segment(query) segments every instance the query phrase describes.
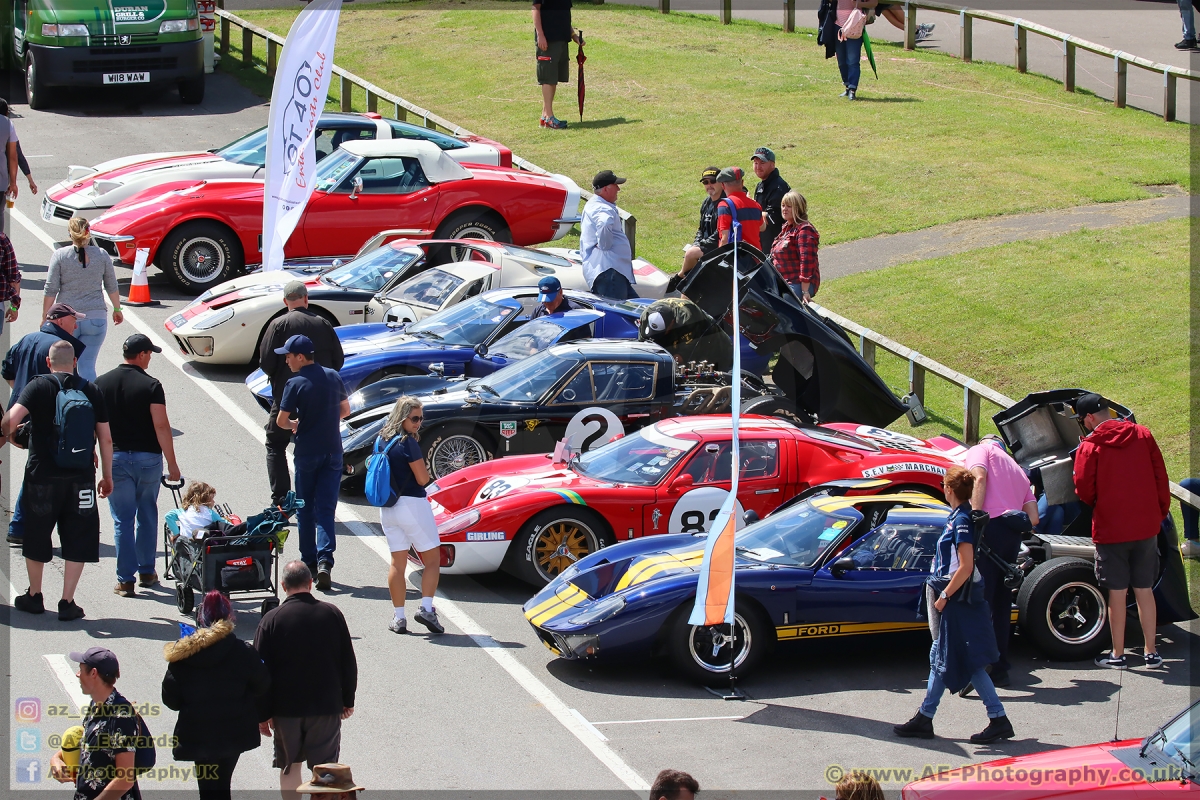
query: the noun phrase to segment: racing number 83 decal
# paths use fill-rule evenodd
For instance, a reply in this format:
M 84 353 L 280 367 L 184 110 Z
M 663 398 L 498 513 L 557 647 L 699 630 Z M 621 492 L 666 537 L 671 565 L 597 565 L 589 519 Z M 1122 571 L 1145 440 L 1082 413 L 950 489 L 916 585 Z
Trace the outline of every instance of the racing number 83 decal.
M 719 512 L 729 491 L 715 487 L 702 487 L 688 491 L 682 496 L 672 510 L 667 529 L 668 533 L 707 533 L 711 524 Z M 742 504 L 735 501 L 734 513 L 736 530 L 744 527 Z

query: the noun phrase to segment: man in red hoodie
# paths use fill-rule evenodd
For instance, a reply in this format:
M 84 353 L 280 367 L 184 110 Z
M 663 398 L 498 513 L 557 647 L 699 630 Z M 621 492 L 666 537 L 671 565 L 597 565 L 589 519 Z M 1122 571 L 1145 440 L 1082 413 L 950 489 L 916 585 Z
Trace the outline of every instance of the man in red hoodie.
M 1077 450 L 1074 463 L 1074 485 L 1079 499 L 1093 508 L 1092 535 L 1096 550 L 1096 575 L 1101 587 L 1108 590 L 1108 611 L 1113 643 L 1112 652 L 1097 657 L 1095 664 L 1121 670 L 1128 666 L 1123 653 L 1127 589 L 1133 588 L 1145 642 L 1144 657 L 1146 668 L 1159 669 L 1164 663 L 1155 646 L 1156 612 L 1153 587 L 1159 573 L 1157 534 L 1170 509 L 1169 484 L 1161 451 L 1147 427 L 1112 417 L 1107 400 L 1091 392 L 1078 398 L 1073 408 L 1088 433 Z

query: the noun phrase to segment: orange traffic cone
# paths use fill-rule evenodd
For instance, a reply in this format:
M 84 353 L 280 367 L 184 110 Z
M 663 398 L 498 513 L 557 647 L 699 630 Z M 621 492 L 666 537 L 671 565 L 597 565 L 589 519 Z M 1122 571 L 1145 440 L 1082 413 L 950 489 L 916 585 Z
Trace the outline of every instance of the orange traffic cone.
M 135 261 L 130 288 L 125 303 L 131 306 L 138 306 L 149 305 L 153 303 L 148 285 L 146 260 L 148 256 L 148 250 L 138 249 Z

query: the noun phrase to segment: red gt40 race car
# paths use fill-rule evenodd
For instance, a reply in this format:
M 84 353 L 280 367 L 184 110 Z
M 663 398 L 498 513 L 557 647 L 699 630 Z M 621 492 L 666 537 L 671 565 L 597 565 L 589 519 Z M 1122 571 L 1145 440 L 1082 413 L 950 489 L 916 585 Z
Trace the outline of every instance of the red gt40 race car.
M 662 533 L 705 533 L 731 487 L 731 419 L 726 416 L 696 416 L 664 420 L 561 464 L 548 455 L 516 456 L 474 465 L 452 473 L 429 488 L 442 544 L 442 569 L 447 574 L 473 574 L 505 569 L 532 584 L 542 586 L 573 562 L 615 541 Z M 778 418 L 744 417 L 740 427 L 740 475 L 737 516 L 740 526 L 747 511 L 763 517 L 809 486 L 846 478 L 882 477 L 940 498 L 942 475 L 966 449 L 954 439 L 938 436 L 928 442 L 877 428 L 847 424 L 799 428 Z
M 432 142 L 392 139 L 345 142 L 316 167 L 315 190 L 285 249 L 286 259 L 352 257 L 366 241 L 385 229 L 415 239 L 477 238 L 532 245 L 563 237 L 579 219 L 580 188 L 567 176 L 538 174 L 495 166 L 459 164 Z M 138 248 L 149 248 L 149 258 L 183 289 L 198 294 L 262 259 L 263 180 L 185 180 L 160 184 L 114 206 L 91 224 L 91 233 L 103 248 L 132 266 Z

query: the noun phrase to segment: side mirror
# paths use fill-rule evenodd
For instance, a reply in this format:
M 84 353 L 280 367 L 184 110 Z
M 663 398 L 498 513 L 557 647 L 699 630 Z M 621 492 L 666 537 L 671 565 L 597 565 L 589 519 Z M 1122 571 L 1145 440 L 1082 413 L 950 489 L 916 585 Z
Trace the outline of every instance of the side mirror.
M 685 472 L 674 479 L 669 488 L 668 493 L 673 494 L 681 493 L 691 488 L 695 482 L 695 477 Z
M 363 191 L 363 181 L 361 176 L 357 176 L 353 179 L 352 186 L 352 190 L 350 194 L 350 199 L 356 199 L 357 195 Z
M 430 374 L 440 378 L 444 377 L 445 367 L 444 362 L 436 362 L 429 365 Z
M 756 511 L 752 509 L 744 512 L 743 516 L 743 520 L 746 525 L 750 525 L 758 522 L 760 518 Z
M 843 556 L 834 561 L 830 568 L 831 573 L 836 577 L 840 578 L 846 572 L 857 569 L 857 564 L 851 556 Z
M 488 351 L 487 345 L 483 343 L 480 343 L 475 346 L 474 350 L 477 355 L 481 356 L 485 356 Z

